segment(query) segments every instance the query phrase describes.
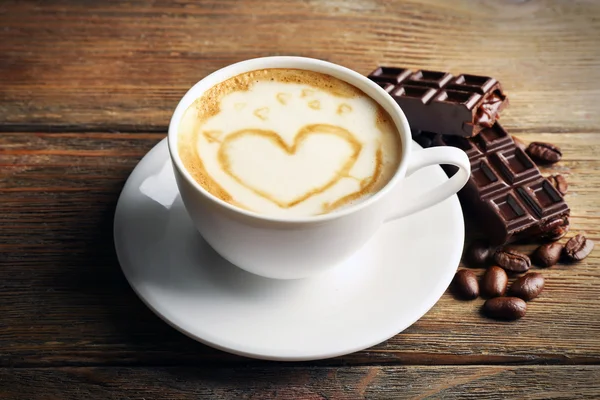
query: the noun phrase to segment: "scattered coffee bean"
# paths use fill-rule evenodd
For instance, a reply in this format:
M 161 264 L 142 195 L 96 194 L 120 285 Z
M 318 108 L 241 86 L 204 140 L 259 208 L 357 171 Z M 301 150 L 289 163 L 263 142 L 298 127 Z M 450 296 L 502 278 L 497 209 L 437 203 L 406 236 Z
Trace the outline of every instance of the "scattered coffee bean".
M 564 252 L 568 259 L 576 261 L 582 260 L 589 255 L 594 247 L 594 242 L 580 234 L 578 234 L 567 242 L 564 247 Z
M 493 266 L 488 268 L 482 279 L 482 292 L 490 297 L 497 297 L 502 296 L 505 294 L 508 282 L 508 277 L 504 269 L 497 266 Z
M 527 146 L 522 140 L 515 136 L 512 136 L 512 138 L 515 143 L 517 147 L 524 151 L 526 150 Z
M 507 248 L 496 251 L 494 255 L 494 259 L 497 265 L 508 271 L 517 272 L 524 272 L 530 269 L 531 265 L 531 261 L 528 256 L 510 248 Z
M 529 273 L 517 279 L 511 286 L 509 291 L 510 295 L 520 298 L 526 301 L 529 301 L 539 296 L 543 289 L 545 280 L 541 273 Z
M 539 142 L 531 142 L 527 148 L 526 151 L 531 158 L 535 161 L 541 163 L 556 163 L 561 159 L 562 155 L 561 149 L 554 145 L 549 143 Z
M 479 240 L 473 242 L 468 248 L 465 255 L 465 260 L 470 267 L 485 267 L 490 260 L 493 253 L 494 248 L 492 247 L 484 241 Z
M 559 226 L 556 227 L 550 231 L 544 234 L 544 237 L 552 241 L 556 241 L 560 239 L 565 236 L 568 232 L 569 230 L 569 226 L 567 221 L 567 225 Z
M 541 238 L 545 238 L 550 240 L 555 241 L 561 238 L 568 232 L 569 228 L 570 221 L 568 216 L 562 216 L 557 218 L 544 221 L 540 226 Z
M 453 282 L 454 288 L 458 296 L 464 299 L 469 299 L 467 300 L 475 299 L 479 294 L 479 287 L 477 279 L 475 275 L 472 271 L 463 269 L 456 273 Z
M 563 246 L 557 242 L 553 242 L 541 246 L 536 249 L 532 256 L 532 259 L 535 264 L 541 267 L 550 267 L 558 263 L 563 250 Z
M 489 299 L 484 303 L 483 310 L 487 316 L 495 319 L 508 320 L 515 320 L 525 316 L 527 306 L 524 300 L 517 297 L 497 297 L 495 298 Z
M 567 192 L 568 188 L 568 184 L 565 177 L 559 174 L 555 175 L 553 175 L 547 178 L 548 180 L 557 190 L 560 193 L 564 196 Z

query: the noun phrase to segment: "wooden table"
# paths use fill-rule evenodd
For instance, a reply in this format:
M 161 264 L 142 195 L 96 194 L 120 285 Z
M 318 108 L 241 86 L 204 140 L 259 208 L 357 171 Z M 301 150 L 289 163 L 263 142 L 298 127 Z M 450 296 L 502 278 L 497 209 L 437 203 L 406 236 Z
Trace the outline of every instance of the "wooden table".
M 122 185 L 140 158 L 165 136 L 171 113 L 184 91 L 208 73 L 236 61 L 266 55 L 300 55 L 329 60 L 365 74 L 382 64 L 490 75 L 502 81 L 512 104 L 502 117 L 505 128 L 525 140 L 552 141 L 564 150 L 564 161 L 542 172 L 565 174 L 570 184 L 566 199 L 572 210 L 572 233 L 583 232 L 600 244 L 600 3 L 596 1 L 492 0 L 468 1 L 386 1 L 380 0 L 234 1 L 3 1 L 0 7 L 0 399 L 76 398 L 265 398 L 310 399 L 420 397 L 473 397 L 600 398 L 600 246 L 584 261 L 572 266 L 557 266 L 542 272 L 548 281 L 543 296 L 531 303 L 526 318 L 510 323 L 483 319 L 478 311 L 483 301 L 459 302 L 447 293 L 427 315 L 401 334 L 373 348 L 332 360 L 291 364 L 255 361 L 212 350 L 176 332 L 147 309 L 128 286 L 115 256 L 111 232 L 114 209 Z

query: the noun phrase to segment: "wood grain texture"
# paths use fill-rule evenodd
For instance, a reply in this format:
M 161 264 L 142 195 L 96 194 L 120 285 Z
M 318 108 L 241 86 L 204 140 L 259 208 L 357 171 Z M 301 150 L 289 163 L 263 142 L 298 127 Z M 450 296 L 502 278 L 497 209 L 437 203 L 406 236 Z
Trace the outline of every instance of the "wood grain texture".
M 0 5 L 0 125 L 4 130 L 55 127 L 74 129 L 164 130 L 179 99 L 189 87 L 212 71 L 240 60 L 267 55 L 301 55 L 333 61 L 365 74 L 381 64 L 444 70 L 494 76 L 504 83 L 512 105 L 503 116 L 507 128 L 525 132 L 593 132 L 600 124 L 597 106 L 600 95 L 600 48 L 600 2 L 592 1 L 531 0 L 467 0 L 447 2 L 442 0 L 294 1 L 281 0 L 239 1 L 229 0 L 197 1 L 42 1 L 4 0 Z
M 170 328 L 143 305 L 130 288 L 120 270 L 114 251 L 112 237 L 112 219 L 117 199 L 125 180 L 136 162 L 165 135 L 149 133 L 5 133 L 0 136 L 0 264 L 0 366 L 117 365 L 245 364 L 253 361 L 225 354 L 197 343 Z M 527 363 L 578 364 L 600 363 L 600 245 L 588 258 L 576 265 L 562 265 L 542 271 L 547 281 L 542 297 L 530 303 L 527 317 L 514 323 L 502 323 L 483 318 L 478 311 L 484 300 L 469 302 L 456 301 L 449 293 L 421 320 L 401 334 L 371 349 L 337 359 L 324 361 L 317 365 L 370 364 L 474 364 Z M 567 177 L 570 189 L 566 199 L 572 209 L 572 235 L 581 231 L 600 244 L 600 212 L 597 207 L 600 189 L 600 135 L 588 133 L 567 135 L 533 134 L 520 136 L 526 141 L 552 140 L 563 149 L 564 161 L 543 170 L 544 174 L 559 172 Z M 531 252 L 532 245 L 521 248 Z
M 542 366 L 518 368 L 502 366 L 452 367 L 373 367 L 325 368 L 304 367 L 284 368 L 87 368 L 33 369 L 0 369 L 0 384 L 6 388 L 0 398 L 26 398 L 30 400 L 54 398 L 67 399 L 97 398 L 108 399 L 196 399 L 200 398 L 221 399 L 296 399 L 317 400 L 396 399 L 401 398 L 422 399 L 426 398 L 469 399 L 523 398 L 525 392 L 529 398 L 550 399 L 597 399 L 600 392 L 600 366 L 570 366 L 554 367 Z
M 592 0 L 363 0 L 247 0 L 162 0 L 150 1 L 0 0 L 0 399 L 158 398 L 165 399 L 212 398 L 354 399 L 359 398 L 600 398 L 600 362 L 600 203 L 600 2 Z M 512 323 L 487 320 L 479 314 L 483 300 L 457 301 L 449 292 L 419 321 L 400 334 L 372 348 L 336 359 L 307 363 L 275 363 L 251 360 L 214 350 L 185 337 L 156 317 L 135 295 L 122 274 L 113 248 L 112 221 L 118 196 L 128 175 L 142 156 L 164 137 L 173 108 L 188 88 L 210 72 L 237 61 L 267 55 L 300 55 L 329 60 L 365 74 L 382 64 L 480 74 L 500 79 L 512 104 L 502 115 L 502 125 L 526 141 L 550 141 L 562 147 L 564 159 L 542 173 L 566 175 L 569 185 L 568 202 L 572 210 L 570 237 L 581 231 L 596 242 L 596 249 L 582 262 L 543 270 L 547 288 L 529 305 L 526 318 Z M 535 246 L 526 244 L 520 248 L 530 253 Z

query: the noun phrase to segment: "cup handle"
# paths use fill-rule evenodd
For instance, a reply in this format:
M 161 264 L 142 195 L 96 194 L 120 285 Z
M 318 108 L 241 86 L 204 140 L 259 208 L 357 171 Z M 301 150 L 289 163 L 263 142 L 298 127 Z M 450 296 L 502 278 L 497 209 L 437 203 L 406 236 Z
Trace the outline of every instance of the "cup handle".
M 470 162 L 465 152 L 457 148 L 449 147 L 439 147 L 426 149 L 412 153 L 410 159 L 408 169 L 406 175 L 408 177 L 416 171 L 424 167 L 439 164 L 448 164 L 456 166 L 460 169 L 448 180 L 424 194 L 416 198 L 409 199 L 401 205 L 400 209 L 396 209 L 393 213 L 385 219 L 385 223 L 403 217 L 432 206 L 446 199 L 460 190 L 467 182 L 470 176 Z

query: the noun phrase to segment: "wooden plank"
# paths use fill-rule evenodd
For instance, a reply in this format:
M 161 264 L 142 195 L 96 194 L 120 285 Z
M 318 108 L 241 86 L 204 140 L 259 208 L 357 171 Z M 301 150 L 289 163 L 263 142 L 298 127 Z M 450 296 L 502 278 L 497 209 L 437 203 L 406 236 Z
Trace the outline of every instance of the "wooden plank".
M 248 360 L 207 348 L 170 328 L 143 305 L 130 288 L 121 272 L 113 249 L 112 220 L 117 199 L 126 178 L 139 159 L 165 135 L 150 133 L 3 133 L 0 139 L 0 366 L 113 365 L 246 364 Z M 485 319 L 478 313 L 483 301 L 460 302 L 447 293 L 427 315 L 403 333 L 371 349 L 318 364 L 327 365 L 378 363 L 431 365 L 438 364 L 556 363 L 600 363 L 600 251 L 598 246 L 584 262 L 569 266 L 563 265 L 542 271 L 547 280 L 547 287 L 541 297 L 530 304 L 527 317 L 514 323 L 498 322 Z M 600 195 L 600 135 L 593 133 L 521 135 L 525 141 L 551 140 L 563 149 L 564 160 L 543 172 L 565 174 L 569 182 L 567 201 L 572 209 L 572 234 L 581 231 L 600 244 L 598 200 Z
M 600 2 L 581 0 L 577 1 L 545 0 L 532 2 L 508 0 L 499 1 L 479 0 L 446 2 L 442 0 L 382 1 L 378 2 L 257 0 L 240 2 L 232 0 L 154 2 L 136 1 L 104 2 L 7 0 L 0 4 L 0 125 L 4 131 L 16 128 L 26 130 L 57 126 L 67 129 L 165 129 L 178 100 L 190 86 L 214 70 L 240 60 L 269 55 L 300 55 L 329 60 L 366 74 L 380 64 L 444 70 L 494 76 L 502 82 L 509 93 L 511 106 L 502 117 L 508 128 L 526 132 L 589 132 L 600 125 L 597 101 L 600 94 L 600 55 L 597 39 L 600 35 Z
M 468 398 L 487 399 L 510 398 L 577 399 L 597 399 L 600 394 L 600 366 L 542 366 L 517 368 L 504 366 L 442 367 L 349 367 L 343 368 L 285 367 L 278 364 L 269 367 L 253 368 L 96 368 L 85 367 L 50 369 L 0 369 L 0 386 L 4 386 L 0 398 L 26 398 L 31 400 L 52 398 L 71 399 L 92 398 L 115 399 L 131 398 L 190 399 L 204 398 L 219 399 L 341 399 L 440 398 L 449 399 Z

